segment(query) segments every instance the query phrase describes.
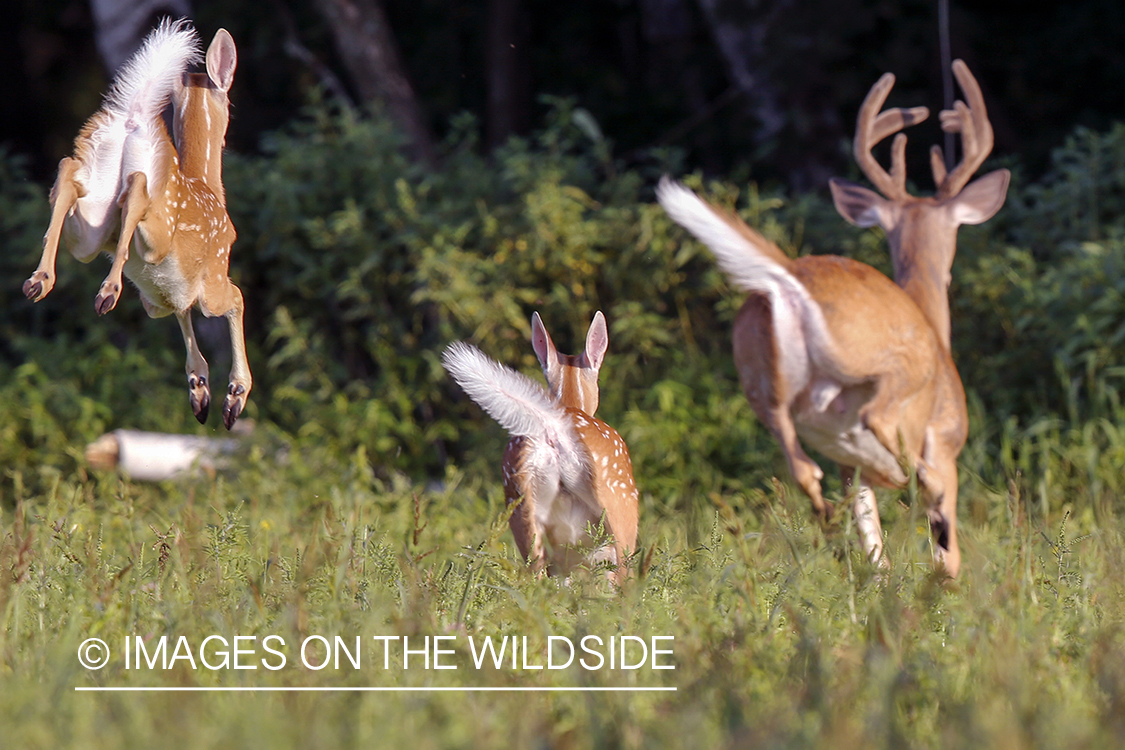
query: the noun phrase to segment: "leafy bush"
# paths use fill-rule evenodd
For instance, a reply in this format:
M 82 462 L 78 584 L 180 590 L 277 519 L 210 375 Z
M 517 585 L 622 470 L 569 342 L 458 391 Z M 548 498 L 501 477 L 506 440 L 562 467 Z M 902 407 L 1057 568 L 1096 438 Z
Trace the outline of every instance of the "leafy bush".
M 1031 250 L 1037 257 L 1058 260 L 1057 250 L 1072 251 L 1085 242 L 1096 242 L 1121 235 L 1125 230 L 1125 123 L 1117 123 L 1107 132 L 1101 133 L 1082 127 L 1077 128 L 1061 147 L 1053 150 L 1049 169 L 1041 180 L 1013 193 L 1009 198 L 1006 223 L 1011 238 L 1016 245 Z
M 229 155 L 226 173 L 230 209 L 239 233 L 231 273 L 248 298 L 247 333 L 256 388 L 248 411 L 301 443 L 316 442 L 350 456 L 361 447 L 379 476 L 442 477 L 450 462 L 494 478 L 504 433 L 454 387 L 440 366 L 440 351 L 453 339 L 469 339 L 497 359 L 532 373 L 537 369 L 528 341 L 530 312 L 538 309 L 563 350 L 577 350 L 594 310 L 607 312 L 611 342 L 600 412 L 629 439 L 641 482 L 671 507 L 692 506 L 709 493 L 756 488 L 772 474 L 784 474 L 775 444 L 750 416 L 729 359 L 728 329 L 742 296 L 731 291 L 707 252 L 670 221 L 652 200 L 651 187 L 677 156 L 665 151 L 639 167 L 624 169 L 588 114 L 567 100 L 554 100 L 545 128 L 530 139 L 514 139 L 491 157 L 480 156 L 474 120 L 460 117 L 442 148 L 440 169 L 426 171 L 405 161 L 399 136 L 384 119 L 312 106 L 306 116 L 265 139 L 260 156 Z M 1016 434 L 1058 417 L 1080 432 L 1087 421 L 1118 409 L 1124 327 L 1119 192 L 1125 125 L 1103 135 L 1081 131 L 1055 154 L 1055 167 L 1042 183 L 1011 190 L 1008 208 L 989 226 L 963 229 L 952 291 L 955 355 L 978 410 L 973 427 L 981 435 Z M 132 293 L 105 321 L 83 312 L 101 277 L 61 257 L 60 286 L 36 306 L 19 297 L 19 286 L 35 265 L 46 217 L 45 193 L 23 179 L 18 158 L 0 157 L 0 218 L 7 233 L 0 294 L 11 312 L 0 326 L 3 376 L 21 393 L 29 378 L 68 394 L 14 414 L 20 436 L 35 435 L 31 420 L 73 420 L 82 436 L 116 426 L 197 431 L 182 404 L 182 344 L 174 325 L 146 319 Z M 792 254 L 835 251 L 890 270 L 880 231 L 858 231 L 844 223 L 821 193 L 798 196 L 686 176 L 688 184 L 733 208 Z M 221 334 L 206 351 L 219 373 L 227 350 Z M 993 446 L 988 461 L 1001 461 L 1001 449 Z
M 671 353 L 687 346 L 693 357 L 716 358 L 727 346 L 711 333 L 731 311 L 723 280 L 699 246 L 682 243 L 670 220 L 650 200 L 648 183 L 638 171 L 618 171 L 585 114 L 560 100 L 546 129 L 532 140 L 513 140 L 490 160 L 477 154 L 474 123 L 466 119 L 446 143 L 441 171 L 423 173 L 404 162 L 397 137 L 381 119 L 320 112 L 267 140 L 265 157 L 232 159 L 226 171 L 232 214 L 240 233 L 235 272 L 266 331 L 267 367 L 256 370 L 271 398 L 264 414 L 300 434 L 363 444 L 378 464 L 437 474 L 446 455 L 464 456 L 488 419 L 462 399 L 440 366 L 439 353 L 450 340 L 467 337 L 498 360 L 529 369 L 535 366 L 529 343 L 531 311 L 539 310 L 563 349 L 578 349 L 593 312 L 603 308 L 611 324 L 611 355 L 605 375 L 620 387 L 606 389 L 606 411 L 617 413 L 634 398 L 628 393 L 674 374 L 659 371 Z M 487 432 L 494 448 L 502 438 L 498 430 Z

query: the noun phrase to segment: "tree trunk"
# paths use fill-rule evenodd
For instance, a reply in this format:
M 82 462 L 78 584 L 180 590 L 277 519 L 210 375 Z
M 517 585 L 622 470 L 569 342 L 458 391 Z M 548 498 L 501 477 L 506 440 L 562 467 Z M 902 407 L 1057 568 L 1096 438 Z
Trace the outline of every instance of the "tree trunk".
M 724 3 L 719 0 L 697 0 L 711 29 L 712 35 L 727 67 L 731 82 L 746 94 L 753 103 L 753 113 L 762 127 L 758 140 L 765 140 L 780 132 L 785 125 L 785 117 L 779 94 L 764 76 L 755 72 L 761 65 L 766 38 L 770 31 L 774 15 L 789 4 L 786 0 L 773 3 L 773 7 L 764 12 Z
M 433 158 L 433 139 L 426 119 L 413 90 L 382 7 L 377 0 L 316 0 L 315 4 L 328 23 L 334 38 L 337 51 L 361 99 L 367 102 L 379 101 L 385 106 L 389 115 L 410 139 L 412 158 L 429 164 Z
M 487 83 L 486 144 L 490 149 L 500 145 L 510 136 L 524 131 L 527 126 L 530 95 L 527 55 L 527 20 L 519 0 L 489 0 L 488 9 L 486 48 Z
M 108 73 L 112 77 L 120 66 L 138 49 L 143 39 L 157 24 L 160 18 L 167 16 L 175 19 L 192 15 L 190 0 L 91 0 L 90 4 L 95 24 L 96 45 Z

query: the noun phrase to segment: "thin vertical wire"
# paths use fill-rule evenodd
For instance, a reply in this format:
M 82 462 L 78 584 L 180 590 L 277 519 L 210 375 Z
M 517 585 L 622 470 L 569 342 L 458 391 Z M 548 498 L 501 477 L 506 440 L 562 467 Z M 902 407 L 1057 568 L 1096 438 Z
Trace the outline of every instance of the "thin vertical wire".
M 948 0 L 938 0 L 938 15 L 940 51 L 945 109 L 949 110 L 953 108 L 954 96 L 953 83 L 949 20 L 949 5 Z M 944 157 L 947 170 L 952 170 L 954 166 L 955 133 L 945 133 Z

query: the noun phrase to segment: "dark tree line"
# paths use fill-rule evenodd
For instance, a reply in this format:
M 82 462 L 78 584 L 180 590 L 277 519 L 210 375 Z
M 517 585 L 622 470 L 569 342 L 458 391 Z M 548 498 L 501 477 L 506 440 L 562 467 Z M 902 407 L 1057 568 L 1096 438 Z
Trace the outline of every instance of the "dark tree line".
M 938 49 L 937 0 L 576 0 L 566 4 L 515 0 L 13 0 L 2 13 L 0 56 L 6 71 L 0 103 L 0 142 L 31 157 L 35 177 L 47 180 L 82 122 L 97 106 L 113 68 L 161 13 L 192 14 L 205 37 L 221 25 L 232 31 L 241 49 L 230 144 L 242 152 L 255 149 L 261 134 L 293 117 L 316 89 L 353 107 L 377 102 L 408 136 L 412 156 L 429 163 L 452 116 L 468 110 L 481 122 L 485 149 L 536 127 L 545 109 L 540 94 L 572 96 L 595 117 L 619 157 L 639 160 L 650 147 L 671 146 L 684 150 L 688 165 L 728 175 L 740 165 L 756 178 L 781 180 L 799 188 L 822 187 L 826 176 L 849 169 L 846 146 L 858 102 L 878 75 L 889 69 L 899 77 L 891 103 L 941 106 L 942 94 Z M 985 87 L 997 133 L 997 155 L 1019 155 L 1034 171 L 1076 123 L 1101 128 L 1125 116 L 1125 7 L 1117 0 L 1070 3 L 951 2 L 952 53 L 966 59 Z M 930 142 L 937 136 L 933 123 L 916 137 Z

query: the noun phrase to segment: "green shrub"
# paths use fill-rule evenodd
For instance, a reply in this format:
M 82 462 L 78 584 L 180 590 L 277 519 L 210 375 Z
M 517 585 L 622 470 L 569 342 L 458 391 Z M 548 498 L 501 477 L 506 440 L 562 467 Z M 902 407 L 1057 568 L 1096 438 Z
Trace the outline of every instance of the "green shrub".
M 707 252 L 670 221 L 652 200 L 651 187 L 664 168 L 676 170 L 676 154 L 662 153 L 634 168 L 618 163 L 591 117 L 568 100 L 550 100 L 551 114 L 539 134 L 512 141 L 488 158 L 480 154 L 474 120 L 460 117 L 442 147 L 440 168 L 426 171 L 403 158 L 401 138 L 383 118 L 312 106 L 306 116 L 264 139 L 261 155 L 229 155 L 225 180 L 238 236 L 231 273 L 248 298 L 247 333 L 256 386 L 247 414 L 274 425 L 298 444 L 315 442 L 349 456 L 362 449 L 380 476 L 442 477 L 450 463 L 495 479 L 504 433 L 454 387 L 440 366 L 440 352 L 453 339 L 469 339 L 497 359 L 533 374 L 537 368 L 528 340 L 530 312 L 539 310 L 562 350 L 576 351 L 594 310 L 608 314 L 611 341 L 600 412 L 628 438 L 642 484 L 670 507 L 697 506 L 709 493 L 751 490 L 774 474 L 784 475 L 777 448 L 741 399 L 729 352 L 729 325 L 740 303 Z M 1014 189 L 995 224 L 962 230 L 952 292 L 955 355 L 977 410 L 973 428 L 982 439 L 1016 434 L 1062 418 L 1076 445 L 1110 445 L 1110 437 L 1083 444 L 1085 424 L 1118 410 L 1125 324 L 1118 182 L 1123 127 L 1102 135 L 1081 131 L 1056 153 L 1055 166 L 1043 183 Z M 62 255 L 59 287 L 37 306 L 24 301 L 18 288 L 37 262 L 46 216 L 45 190 L 26 182 L 18 158 L 0 154 L 0 219 L 7 234 L 0 269 L 0 297 L 10 310 L 0 327 L 1 373 L 11 392 L 8 456 L 76 464 L 75 449 L 35 442 L 36 423 L 69 423 L 82 440 L 116 426 L 203 431 L 189 419 L 182 391 L 182 343 L 175 325 L 146 319 L 133 293 L 104 321 L 88 310 L 105 264 L 86 269 Z M 740 213 L 792 254 L 835 251 L 890 270 L 883 236 L 846 225 L 821 193 L 795 196 L 687 176 L 686 182 Z M 979 459 L 1007 472 L 1030 458 L 1005 459 L 994 443 Z M 222 335 L 205 350 L 217 373 L 228 363 Z M 32 407 L 27 400 L 32 381 L 57 394 Z

